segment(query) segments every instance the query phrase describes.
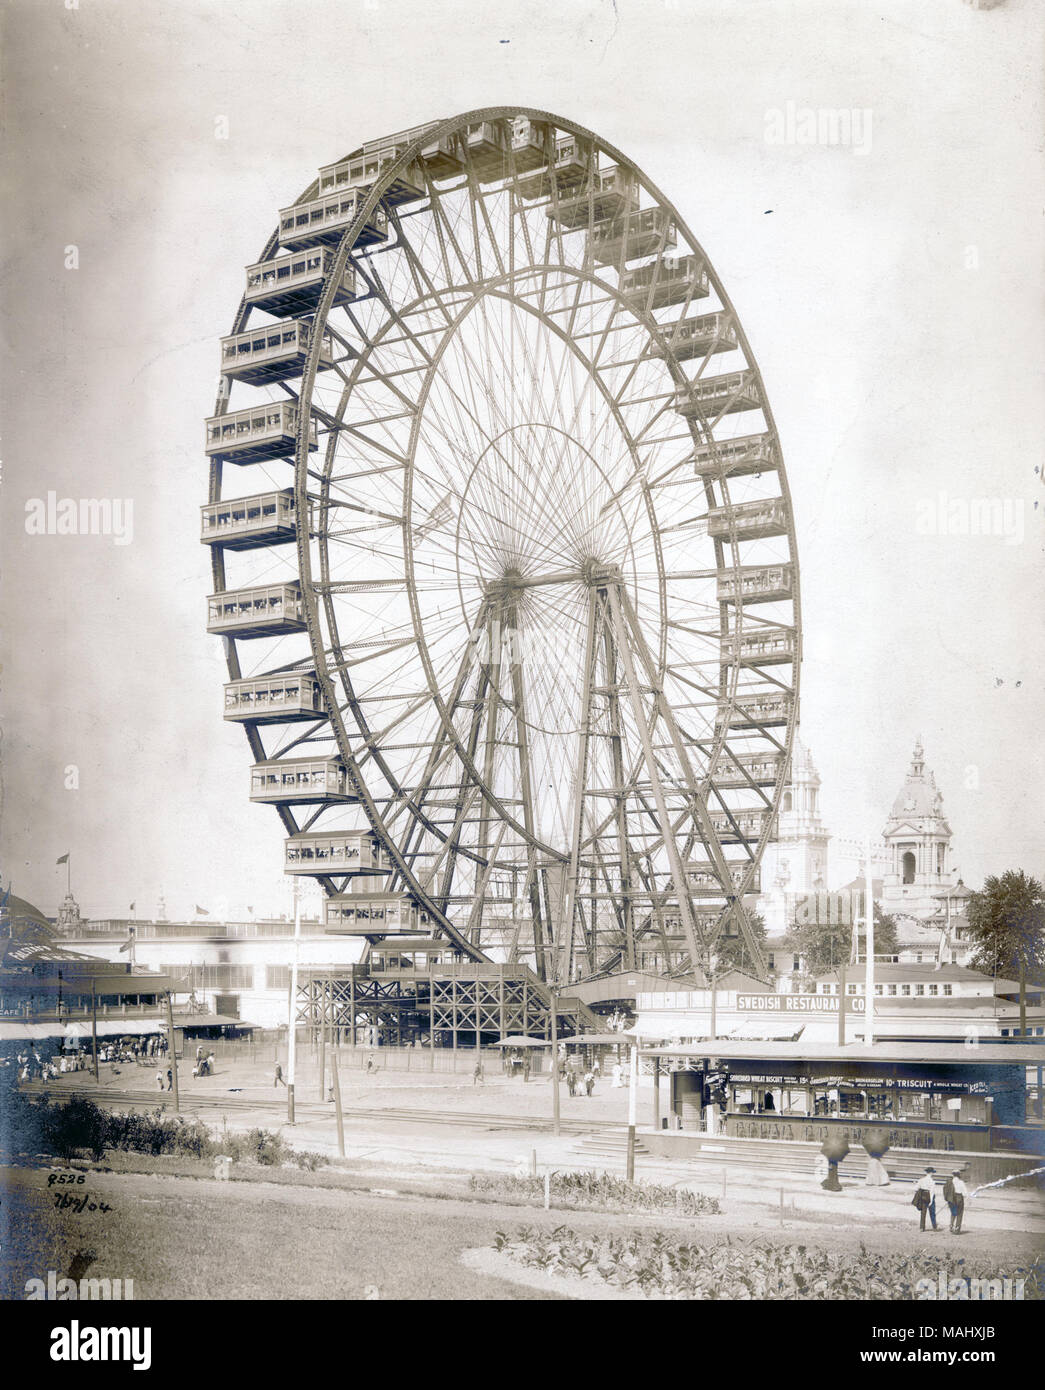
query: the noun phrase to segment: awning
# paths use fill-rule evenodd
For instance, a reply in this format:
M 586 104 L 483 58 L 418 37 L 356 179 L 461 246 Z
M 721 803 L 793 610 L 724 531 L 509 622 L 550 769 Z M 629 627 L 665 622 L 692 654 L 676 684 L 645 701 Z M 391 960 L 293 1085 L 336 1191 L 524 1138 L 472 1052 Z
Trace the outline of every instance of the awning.
M 97 1036 L 102 1037 L 137 1036 L 160 1033 L 161 1019 L 125 1019 L 117 1020 L 109 1019 L 99 1020 L 97 1024 Z M 92 1027 L 90 1022 L 78 1021 L 65 1026 L 65 1037 L 70 1040 L 89 1040 L 92 1035 Z
M 252 1030 L 258 1026 L 241 1019 L 226 1015 L 215 1013 L 199 1013 L 190 1015 L 174 1016 L 174 1026 L 176 1030 L 188 1030 L 199 1027 L 233 1026 L 241 1029 Z M 164 1030 L 167 1028 L 164 1022 Z
M 58 1041 L 80 1042 L 91 1039 L 92 1033 L 91 1023 L 80 1020 L 64 1024 L 0 1020 L 0 1041 L 28 1041 L 52 1039 Z M 99 1019 L 97 1025 L 97 1036 L 105 1038 L 159 1033 L 160 1029 L 160 1019 Z
M 521 1035 L 512 1035 L 498 1041 L 494 1046 L 524 1048 L 531 1047 L 551 1047 L 550 1042 L 544 1040 Z
M 60 1039 L 66 1035 L 64 1025 L 34 1023 L 23 1021 L 1 1020 L 0 1025 L 0 1041 L 29 1041 L 50 1039 Z

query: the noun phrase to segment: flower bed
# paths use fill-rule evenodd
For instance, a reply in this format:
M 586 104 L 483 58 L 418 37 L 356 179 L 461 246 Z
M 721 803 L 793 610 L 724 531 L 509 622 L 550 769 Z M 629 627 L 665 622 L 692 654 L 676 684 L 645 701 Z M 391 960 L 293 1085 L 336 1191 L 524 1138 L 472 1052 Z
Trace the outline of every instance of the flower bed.
M 550 1173 L 550 1198 L 558 1208 L 671 1212 L 685 1216 L 721 1214 L 721 1207 L 716 1199 L 674 1187 L 626 1180 L 610 1175 L 591 1172 L 555 1172 Z M 500 1196 L 521 1197 L 544 1202 L 544 1178 L 474 1174 L 470 1179 L 470 1190 Z
M 955 1260 L 921 1254 L 873 1253 L 861 1244 L 857 1251 L 843 1253 L 802 1245 L 763 1245 L 729 1238 L 716 1245 L 695 1245 L 663 1232 L 636 1232 L 620 1236 L 583 1234 L 562 1226 L 550 1231 L 524 1226 L 513 1234 L 498 1232 L 494 1249 L 525 1266 L 555 1274 L 586 1278 L 652 1297 L 728 1300 L 916 1300 L 937 1297 L 937 1280 L 953 1281 L 1022 1280 L 1022 1299 L 1032 1300 L 1045 1298 L 1045 1259 L 1021 1268 L 1004 1267 L 988 1257 Z

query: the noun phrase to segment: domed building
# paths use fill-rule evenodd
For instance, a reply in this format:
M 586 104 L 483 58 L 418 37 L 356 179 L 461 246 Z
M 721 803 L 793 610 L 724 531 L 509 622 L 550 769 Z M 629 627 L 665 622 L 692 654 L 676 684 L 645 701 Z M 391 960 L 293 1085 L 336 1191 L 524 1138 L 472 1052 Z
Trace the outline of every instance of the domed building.
M 952 831 L 943 811 L 943 799 L 932 772 L 926 768 L 921 738 L 916 743 L 907 775 L 894 801 L 883 835 L 890 861 L 890 870 L 884 875 L 881 904 L 886 913 L 922 920 L 940 916 L 941 902 L 955 885 L 949 862 Z

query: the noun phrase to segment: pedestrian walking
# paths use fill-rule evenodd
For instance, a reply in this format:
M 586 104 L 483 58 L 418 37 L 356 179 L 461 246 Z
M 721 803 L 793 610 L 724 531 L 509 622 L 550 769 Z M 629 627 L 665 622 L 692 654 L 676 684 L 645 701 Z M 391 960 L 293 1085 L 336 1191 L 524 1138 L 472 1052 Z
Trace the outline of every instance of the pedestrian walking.
M 926 1214 L 930 1218 L 933 1231 L 937 1230 L 936 1206 L 935 1168 L 928 1166 L 916 1187 L 911 1203 L 919 1210 L 920 1218 L 920 1231 L 926 1231 Z
M 286 1083 L 284 1079 L 281 1065 L 277 1063 L 275 1066 L 274 1077 L 274 1088 L 278 1087 L 279 1084 L 283 1084 L 286 1088 Z
M 173 1072 L 172 1068 L 168 1068 L 166 1075 L 167 1075 L 167 1085 L 166 1089 L 170 1092 L 173 1088 Z
M 162 1092 L 164 1088 L 163 1078 L 162 1073 L 158 1071 L 156 1075 L 156 1080 L 158 1088 Z
M 586 1096 L 591 1097 L 593 1093 L 595 1081 L 595 1076 L 593 1071 L 589 1069 L 584 1076 L 584 1083 Z
M 968 1190 L 961 1176 L 962 1169 L 954 1170 L 943 1186 L 943 1196 L 949 1207 L 950 1213 L 950 1233 L 955 1234 L 961 1234 L 962 1223 L 965 1201 Z
M 482 1062 L 480 1061 L 476 1063 L 473 1075 L 473 1086 L 477 1085 L 481 1086 L 484 1085 L 484 1072 Z
M 574 1097 L 576 1094 L 576 1073 L 572 1068 L 568 1068 L 566 1076 L 569 1097 Z

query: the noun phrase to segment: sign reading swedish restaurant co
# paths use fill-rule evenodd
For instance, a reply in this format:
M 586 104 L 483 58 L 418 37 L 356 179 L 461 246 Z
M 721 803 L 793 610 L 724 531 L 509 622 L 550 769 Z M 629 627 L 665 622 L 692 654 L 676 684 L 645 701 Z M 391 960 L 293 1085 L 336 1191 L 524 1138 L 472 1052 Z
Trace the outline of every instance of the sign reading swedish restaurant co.
M 837 1013 L 839 1009 L 839 997 L 833 995 L 760 993 L 756 994 L 737 994 L 737 1011 L 769 1012 Z M 846 1012 L 864 1013 L 864 998 L 860 996 L 846 996 Z

